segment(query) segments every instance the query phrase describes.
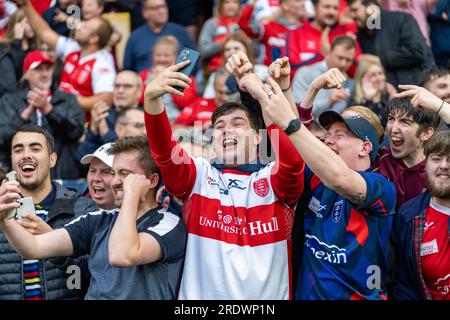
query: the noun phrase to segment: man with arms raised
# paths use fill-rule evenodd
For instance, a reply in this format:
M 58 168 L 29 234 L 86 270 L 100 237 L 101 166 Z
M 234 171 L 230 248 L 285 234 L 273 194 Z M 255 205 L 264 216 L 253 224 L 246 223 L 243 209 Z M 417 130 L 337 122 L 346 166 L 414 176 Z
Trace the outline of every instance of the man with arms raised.
M 289 256 L 294 206 L 303 189 L 303 161 L 295 150 L 285 134 L 275 126 L 266 123 L 278 160 L 267 165 L 260 164 L 257 151 L 261 136 L 259 119 L 240 103 L 227 103 L 218 107 L 212 116 L 212 144 L 217 158 L 211 163 L 203 158 L 192 158 L 171 139 L 172 134 L 169 121 L 160 97 L 166 93 L 182 94 L 171 86 L 188 87 L 191 80 L 177 71 L 189 63 L 188 61 L 170 67 L 164 71 L 147 86 L 145 96 L 145 118 L 152 154 L 164 177 L 164 184 L 169 192 L 184 201 L 183 217 L 188 233 L 188 243 L 179 299 L 287 299 L 291 298 Z M 257 91 L 263 90 L 263 84 L 256 75 L 245 84 Z
M 306 205 L 304 223 L 304 245 L 295 297 L 302 300 L 314 300 L 323 299 L 344 300 L 386 299 L 386 291 L 383 282 L 387 267 L 388 243 L 395 206 L 395 190 L 393 185 L 380 175 L 370 171 L 371 163 L 376 157 L 378 146 L 378 139 L 374 125 L 366 119 L 357 115 L 342 116 L 334 111 L 326 111 L 319 118 L 319 123 L 328 130 L 323 143 L 316 138 L 299 120 L 290 106 L 280 103 L 283 94 L 278 84 L 269 78 L 270 89 L 268 93 L 259 98 L 265 118 L 269 119 L 283 129 L 296 128 L 289 137 L 307 165 L 305 172 Z M 322 89 L 341 88 L 345 78 L 338 69 L 331 69 L 312 81 L 301 106 L 311 107 L 317 93 Z M 379 279 L 373 285 L 369 278 L 375 272 Z M 371 266 L 377 266 L 378 270 L 372 271 Z

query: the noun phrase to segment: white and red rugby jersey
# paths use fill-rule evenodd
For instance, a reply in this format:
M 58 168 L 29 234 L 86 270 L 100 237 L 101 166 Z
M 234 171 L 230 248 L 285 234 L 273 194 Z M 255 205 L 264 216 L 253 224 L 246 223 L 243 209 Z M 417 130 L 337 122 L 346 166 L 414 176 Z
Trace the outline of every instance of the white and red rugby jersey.
M 291 234 L 294 217 L 294 207 L 303 189 L 304 162 L 288 138 L 281 130 L 277 161 L 269 164 L 252 173 L 247 173 L 230 169 L 219 170 L 203 158 L 191 158 L 172 140 L 170 126 L 165 112 L 155 116 L 146 114 L 145 119 L 152 155 L 161 171 L 165 185 L 169 192 L 183 199 L 183 217 L 188 233 L 188 240 L 184 267 L 178 299 L 288 299 L 292 298 L 291 281 Z M 173 162 L 171 156 L 177 153 L 184 161 Z M 273 126 L 268 129 L 271 136 L 279 131 Z
M 56 47 L 56 54 L 64 63 L 59 90 L 69 93 L 88 97 L 105 92 L 112 92 L 114 88 L 114 81 L 116 74 L 114 60 L 111 54 L 107 50 L 103 49 L 83 57 L 81 57 L 81 52 L 79 44 L 75 40 L 61 36 L 58 39 Z

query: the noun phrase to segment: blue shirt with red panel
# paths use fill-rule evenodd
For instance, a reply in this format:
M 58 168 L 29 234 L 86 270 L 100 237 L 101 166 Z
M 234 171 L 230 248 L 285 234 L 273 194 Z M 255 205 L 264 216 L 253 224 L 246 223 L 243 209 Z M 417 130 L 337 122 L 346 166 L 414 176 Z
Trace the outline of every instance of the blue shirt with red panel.
M 305 184 L 309 183 L 311 193 L 307 202 L 304 220 L 304 230 L 305 234 L 303 254 L 295 297 L 299 300 L 343 300 L 386 299 L 386 291 L 383 284 L 388 262 L 389 239 L 395 208 L 396 193 L 393 184 L 381 175 L 371 172 L 358 172 L 367 183 L 367 194 L 365 204 L 359 207 L 353 204 L 347 199 L 325 186 L 310 169 L 306 167 L 305 174 Z

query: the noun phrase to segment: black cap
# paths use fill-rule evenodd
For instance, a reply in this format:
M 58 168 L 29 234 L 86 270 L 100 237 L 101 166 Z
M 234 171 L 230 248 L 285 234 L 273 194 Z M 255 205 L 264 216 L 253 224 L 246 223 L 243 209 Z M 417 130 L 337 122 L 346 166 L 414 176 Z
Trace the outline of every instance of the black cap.
M 359 115 L 355 114 L 343 116 L 337 112 L 332 110 L 329 110 L 322 113 L 319 117 L 319 123 L 323 128 L 328 129 L 333 123 L 338 122 L 343 122 L 356 136 L 364 141 L 370 141 L 373 147 L 370 153 L 370 157 L 371 161 L 374 161 L 378 153 L 379 146 L 379 142 L 375 127 L 367 120 Z

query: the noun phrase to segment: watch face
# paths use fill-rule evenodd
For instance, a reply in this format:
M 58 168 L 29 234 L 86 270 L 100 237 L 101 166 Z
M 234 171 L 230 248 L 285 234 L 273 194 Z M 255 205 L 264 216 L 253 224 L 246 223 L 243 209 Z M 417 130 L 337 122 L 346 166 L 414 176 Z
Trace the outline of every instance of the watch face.
M 299 130 L 301 126 L 301 121 L 299 119 L 295 119 L 291 121 L 285 131 L 286 134 L 291 134 Z

